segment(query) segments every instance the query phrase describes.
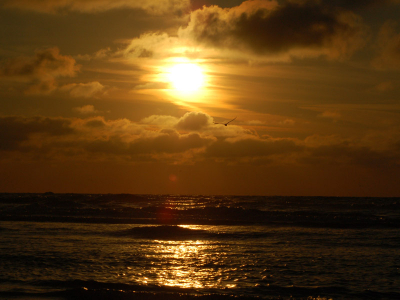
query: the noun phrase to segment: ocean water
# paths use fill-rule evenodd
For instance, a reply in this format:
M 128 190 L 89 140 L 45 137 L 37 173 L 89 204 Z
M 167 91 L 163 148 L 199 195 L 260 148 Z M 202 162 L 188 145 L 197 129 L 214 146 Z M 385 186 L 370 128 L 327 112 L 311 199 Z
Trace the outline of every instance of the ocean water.
M 278 197 L 217 196 L 51 194 L 0 194 L 0 299 L 193 299 L 400 299 L 400 198 Z

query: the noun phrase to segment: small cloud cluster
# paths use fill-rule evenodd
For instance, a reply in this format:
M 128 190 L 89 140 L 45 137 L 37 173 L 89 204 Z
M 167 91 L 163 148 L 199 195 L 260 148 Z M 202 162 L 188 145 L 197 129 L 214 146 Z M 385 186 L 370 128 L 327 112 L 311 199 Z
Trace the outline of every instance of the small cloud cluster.
M 173 128 L 173 129 L 185 132 L 195 131 L 210 136 L 224 138 L 238 136 L 249 136 L 251 137 L 257 135 L 257 134 L 250 130 L 244 128 L 240 126 L 232 125 L 226 126 L 219 124 L 218 125 L 214 124 L 212 117 L 205 113 L 201 112 L 188 112 L 180 118 L 175 117 L 171 116 L 159 115 L 154 115 L 141 120 L 142 124 L 157 126 L 164 128 Z
M 75 76 L 80 67 L 72 57 L 61 55 L 59 49 L 55 47 L 39 51 L 32 57 L 19 57 L 3 63 L 0 67 L 0 78 L 8 80 L 26 81 L 30 83 L 30 86 L 26 92 L 36 94 L 45 93 L 49 93 L 57 88 L 57 84 L 56 79 L 60 77 L 71 77 Z
M 102 117 L 76 118 L 44 118 L 0 117 L 0 148 L 2 159 L 28 158 L 61 159 L 123 160 L 129 162 L 158 161 L 174 163 L 193 163 L 207 160 L 228 164 L 280 164 L 305 165 L 309 164 L 328 165 L 345 165 L 350 164 L 368 167 L 380 167 L 384 165 L 395 165 L 400 163 L 400 139 L 393 139 L 384 147 L 377 148 L 368 142 L 349 140 L 334 136 L 312 136 L 302 140 L 294 138 L 276 138 L 269 136 L 260 136 L 237 125 L 224 126 L 212 124 L 212 116 L 198 112 L 190 112 L 179 118 L 168 116 L 152 116 L 137 124 L 126 119 L 114 120 L 106 120 Z M 93 112 L 94 106 L 81 107 L 81 112 Z
M 332 119 L 330 120 L 336 121 L 341 118 L 341 117 L 340 113 L 339 113 L 335 111 L 325 111 L 318 115 L 321 118 Z
M 0 79 L 7 81 L 22 82 L 29 85 L 25 90 L 25 94 L 49 94 L 55 91 L 67 92 L 73 97 L 89 98 L 97 95 L 104 91 L 105 87 L 97 81 L 85 83 L 73 83 L 62 85 L 58 82 L 60 77 L 74 77 L 80 69 L 80 65 L 77 65 L 75 59 L 67 55 L 61 55 L 59 48 L 55 47 L 37 51 L 33 57 L 18 57 L 5 62 L 0 65 Z
M 190 0 L 136 0 L 134 1 L 128 0 L 51 0 L 2 0 L 2 6 L 8 8 L 14 8 L 37 11 L 44 13 L 54 13 L 70 11 L 74 11 L 88 13 L 100 12 L 114 9 L 123 8 L 142 9 L 149 13 L 154 14 L 176 13 L 179 12 L 186 11 L 190 5 Z
M 92 97 L 101 92 L 104 90 L 104 86 L 98 82 L 96 81 L 97 82 L 83 83 L 78 83 L 68 84 L 61 87 L 60 90 L 64 91 L 68 91 L 73 97 L 78 97 L 87 98 Z
M 167 89 L 171 88 L 171 87 L 170 83 L 164 82 L 149 82 L 147 83 L 135 86 L 134 90 L 139 90 L 156 89 Z
M 86 106 L 78 107 L 74 108 L 74 110 L 81 114 L 94 114 L 98 112 L 94 107 L 93 105 L 84 105 Z
M 147 33 L 142 35 L 138 38 L 133 39 L 130 43 L 122 53 L 125 57 L 134 58 L 160 58 L 167 57 L 173 54 L 173 49 L 178 46 L 180 46 L 180 41 L 175 37 L 171 37 L 165 33 Z
M 208 115 L 203 113 L 197 112 L 192 112 L 190 113 L 186 113 L 182 118 L 181 117 L 176 125 L 177 129 L 192 131 L 198 131 L 204 128 L 211 126 L 213 123 L 213 118 Z
M 254 0 L 244 2 L 239 6 L 227 9 L 216 6 L 204 7 L 191 13 L 189 25 L 179 31 L 180 37 L 190 39 L 205 46 L 234 51 L 246 51 L 257 55 L 310 57 L 324 55 L 330 58 L 341 58 L 349 56 L 362 46 L 364 42 L 364 27 L 360 18 L 349 10 L 333 8 L 320 1 L 288 1 L 281 4 L 272 0 Z
M 373 90 L 376 91 L 381 92 L 385 92 L 393 90 L 395 87 L 393 82 L 391 81 L 385 81 L 387 82 L 382 82 L 373 87 Z

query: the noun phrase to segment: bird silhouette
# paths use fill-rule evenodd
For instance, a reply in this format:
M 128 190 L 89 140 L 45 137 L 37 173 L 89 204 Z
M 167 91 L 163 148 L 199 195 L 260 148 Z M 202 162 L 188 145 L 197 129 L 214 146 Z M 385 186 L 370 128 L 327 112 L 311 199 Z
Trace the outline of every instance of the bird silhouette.
M 227 126 L 230 122 L 234 121 L 237 117 L 236 117 L 231 120 L 225 123 L 220 123 L 214 122 L 214 124 L 221 124 L 225 126 Z

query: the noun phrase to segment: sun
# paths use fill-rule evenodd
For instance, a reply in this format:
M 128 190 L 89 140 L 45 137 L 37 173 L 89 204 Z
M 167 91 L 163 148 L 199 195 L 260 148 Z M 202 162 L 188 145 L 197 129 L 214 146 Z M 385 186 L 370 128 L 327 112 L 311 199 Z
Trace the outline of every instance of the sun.
M 171 67 L 167 75 L 169 80 L 172 84 L 175 89 L 180 92 L 187 93 L 197 92 L 204 84 L 204 75 L 202 69 L 199 65 L 192 63 L 179 63 L 181 64 L 176 64 Z

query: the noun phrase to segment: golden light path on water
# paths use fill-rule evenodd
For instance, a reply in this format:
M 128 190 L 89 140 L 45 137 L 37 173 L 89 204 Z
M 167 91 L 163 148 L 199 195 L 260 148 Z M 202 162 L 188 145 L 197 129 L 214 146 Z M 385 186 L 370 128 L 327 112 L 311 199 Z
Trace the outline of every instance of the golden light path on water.
M 175 286 L 185 288 L 197 288 L 212 287 L 215 285 L 203 280 L 209 277 L 212 270 L 205 268 L 199 269 L 194 262 L 196 260 L 200 262 L 203 262 L 207 260 L 207 255 L 202 254 L 202 249 L 210 247 L 210 246 L 198 241 L 189 241 L 177 244 L 176 242 L 171 241 L 169 242 L 162 242 L 157 246 L 158 254 L 164 259 L 170 261 L 172 265 L 162 269 L 154 268 L 155 273 L 157 273 L 157 281 L 160 285 L 167 286 Z
M 199 241 L 153 241 L 158 244 L 153 248 L 154 254 L 149 254 L 145 256 L 150 260 L 154 259 L 153 266 L 142 279 L 143 284 L 156 284 L 161 286 L 165 286 L 185 288 L 221 288 L 221 286 L 228 288 L 232 288 L 237 285 L 233 283 L 222 283 L 224 273 L 222 269 L 216 269 L 210 264 L 212 249 L 215 247 L 210 243 Z M 219 256 L 219 253 L 214 253 L 213 257 Z
M 212 241 L 200 240 L 153 240 L 146 252 L 145 259 L 151 263 L 151 267 L 145 271 L 134 275 L 132 279 L 135 281 L 145 285 L 153 285 L 173 287 L 201 289 L 206 288 L 236 288 L 236 280 L 231 275 L 237 271 L 237 267 L 231 267 L 227 265 L 218 265 L 224 261 L 229 260 L 229 253 L 224 251 L 220 244 Z M 196 229 L 204 226 L 178 226 L 183 228 Z
M 154 239 L 146 252 L 146 260 L 151 261 L 152 268 L 134 279 L 144 284 L 156 284 L 160 286 L 201 289 L 210 288 L 234 288 L 237 286 L 235 276 L 231 276 L 236 273 L 238 268 L 224 263 L 230 261 L 230 257 L 231 247 L 223 245 L 216 241 L 193 237 L 193 239 L 185 240 L 187 239 L 180 240 L 178 235 L 178 240 Z M 203 203 L 188 197 L 181 197 L 181 199 L 167 199 L 164 204 L 164 208 L 175 209 L 184 209 L 204 207 Z M 222 229 L 214 226 L 194 225 L 179 225 L 178 227 L 193 233 L 216 232 Z

